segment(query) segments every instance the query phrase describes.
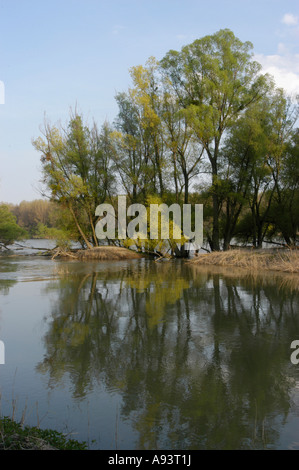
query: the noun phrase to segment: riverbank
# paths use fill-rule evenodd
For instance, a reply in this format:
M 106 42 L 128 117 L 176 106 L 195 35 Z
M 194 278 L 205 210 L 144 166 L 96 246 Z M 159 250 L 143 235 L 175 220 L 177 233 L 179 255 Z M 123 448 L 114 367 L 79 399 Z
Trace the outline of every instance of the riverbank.
M 137 259 L 142 257 L 142 255 L 129 249 L 121 247 L 109 246 L 102 246 L 96 247 L 90 249 L 66 251 L 59 248 L 55 250 L 52 256 L 53 259 L 57 257 L 61 258 L 65 258 L 74 259 L 82 261 L 101 260 L 118 260 L 133 259 Z
M 8 417 L 0 417 L 0 450 L 83 450 L 87 449 L 87 443 L 81 443 L 73 439 L 69 439 L 63 434 L 53 430 L 47 429 L 43 430 L 39 428 L 26 426 L 24 427 L 19 423 Z
M 250 271 L 258 272 L 267 271 L 277 271 L 289 273 L 299 273 L 299 251 L 295 250 L 286 250 L 282 249 L 272 250 L 269 249 L 259 250 L 238 249 L 221 252 L 215 252 L 200 254 L 195 258 L 187 262 L 196 266 L 220 266 L 244 268 Z

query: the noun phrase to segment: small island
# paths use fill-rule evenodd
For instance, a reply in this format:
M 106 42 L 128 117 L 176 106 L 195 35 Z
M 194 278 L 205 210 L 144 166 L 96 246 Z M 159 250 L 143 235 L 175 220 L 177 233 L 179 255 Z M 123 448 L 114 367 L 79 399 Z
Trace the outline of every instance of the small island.
M 218 252 L 204 253 L 197 256 L 188 262 L 193 266 L 224 266 L 234 268 L 243 268 L 250 272 L 276 271 L 288 273 L 295 273 L 299 274 L 299 253 L 297 250 L 281 249 L 263 249 L 259 250 L 249 249 L 231 249 L 233 250 Z

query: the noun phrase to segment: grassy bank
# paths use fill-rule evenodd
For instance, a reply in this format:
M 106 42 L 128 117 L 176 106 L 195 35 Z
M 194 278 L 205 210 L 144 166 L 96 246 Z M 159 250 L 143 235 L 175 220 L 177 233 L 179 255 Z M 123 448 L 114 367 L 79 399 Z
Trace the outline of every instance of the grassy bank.
M 46 431 L 36 427 L 23 426 L 8 417 L 2 417 L 0 420 L 0 450 L 83 450 L 87 449 L 87 443 L 81 443 L 75 440 L 69 439 L 63 434 L 56 431 L 46 429 Z
M 101 246 L 99 247 L 95 247 L 91 249 L 79 250 L 66 251 L 62 249 L 58 249 L 54 251 L 52 258 L 57 258 L 55 257 L 64 258 L 75 259 L 83 261 L 98 260 L 114 260 L 135 259 L 143 257 L 138 253 L 126 248 L 121 247 L 109 246 Z
M 241 249 L 239 250 L 231 250 L 223 252 L 214 252 L 206 254 L 199 254 L 197 257 L 190 261 L 190 264 L 206 266 L 222 266 L 242 268 L 252 271 L 277 271 L 291 273 L 299 273 L 299 251 L 293 250 L 253 250 Z

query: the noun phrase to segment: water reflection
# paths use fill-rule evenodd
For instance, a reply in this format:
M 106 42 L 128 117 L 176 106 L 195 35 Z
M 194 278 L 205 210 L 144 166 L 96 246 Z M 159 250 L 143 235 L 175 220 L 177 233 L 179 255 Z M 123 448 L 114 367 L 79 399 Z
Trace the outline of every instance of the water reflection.
M 192 268 L 180 261 L 156 263 L 144 260 L 120 263 L 56 264 L 61 279 L 47 285 L 47 289 L 58 291 L 57 301 L 53 305 L 48 330 L 44 338 L 46 355 L 37 366 L 37 371 L 48 378 L 48 386 L 53 389 L 66 375 L 71 379 L 74 399 L 82 399 L 92 390 L 101 385 L 111 392 L 117 391 L 122 397 L 121 418 L 130 422 L 140 438 L 134 446 L 141 449 L 209 449 L 275 448 L 279 439 L 281 428 L 291 409 L 290 395 L 297 372 L 290 362 L 290 342 L 299 335 L 297 279 L 278 278 L 271 275 L 260 278 L 245 275 L 229 276 L 222 273 Z

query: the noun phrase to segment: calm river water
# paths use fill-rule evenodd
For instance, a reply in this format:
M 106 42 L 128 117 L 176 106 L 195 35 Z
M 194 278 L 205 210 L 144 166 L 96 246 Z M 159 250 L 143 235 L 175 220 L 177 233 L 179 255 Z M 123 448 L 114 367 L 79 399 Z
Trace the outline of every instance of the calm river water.
M 291 342 L 299 337 L 299 278 L 294 276 L 261 273 L 261 277 L 252 277 L 243 272 L 210 270 L 194 268 L 181 261 L 154 262 L 149 260 L 135 260 L 116 262 L 87 262 L 52 260 L 47 258 L 27 255 L 15 257 L 1 256 L 0 261 L 0 340 L 5 344 L 5 364 L 0 366 L 1 414 L 25 419 L 25 424 L 49 428 L 68 433 L 72 438 L 88 442 L 90 449 L 173 449 L 299 449 L 299 366 L 291 362 Z

